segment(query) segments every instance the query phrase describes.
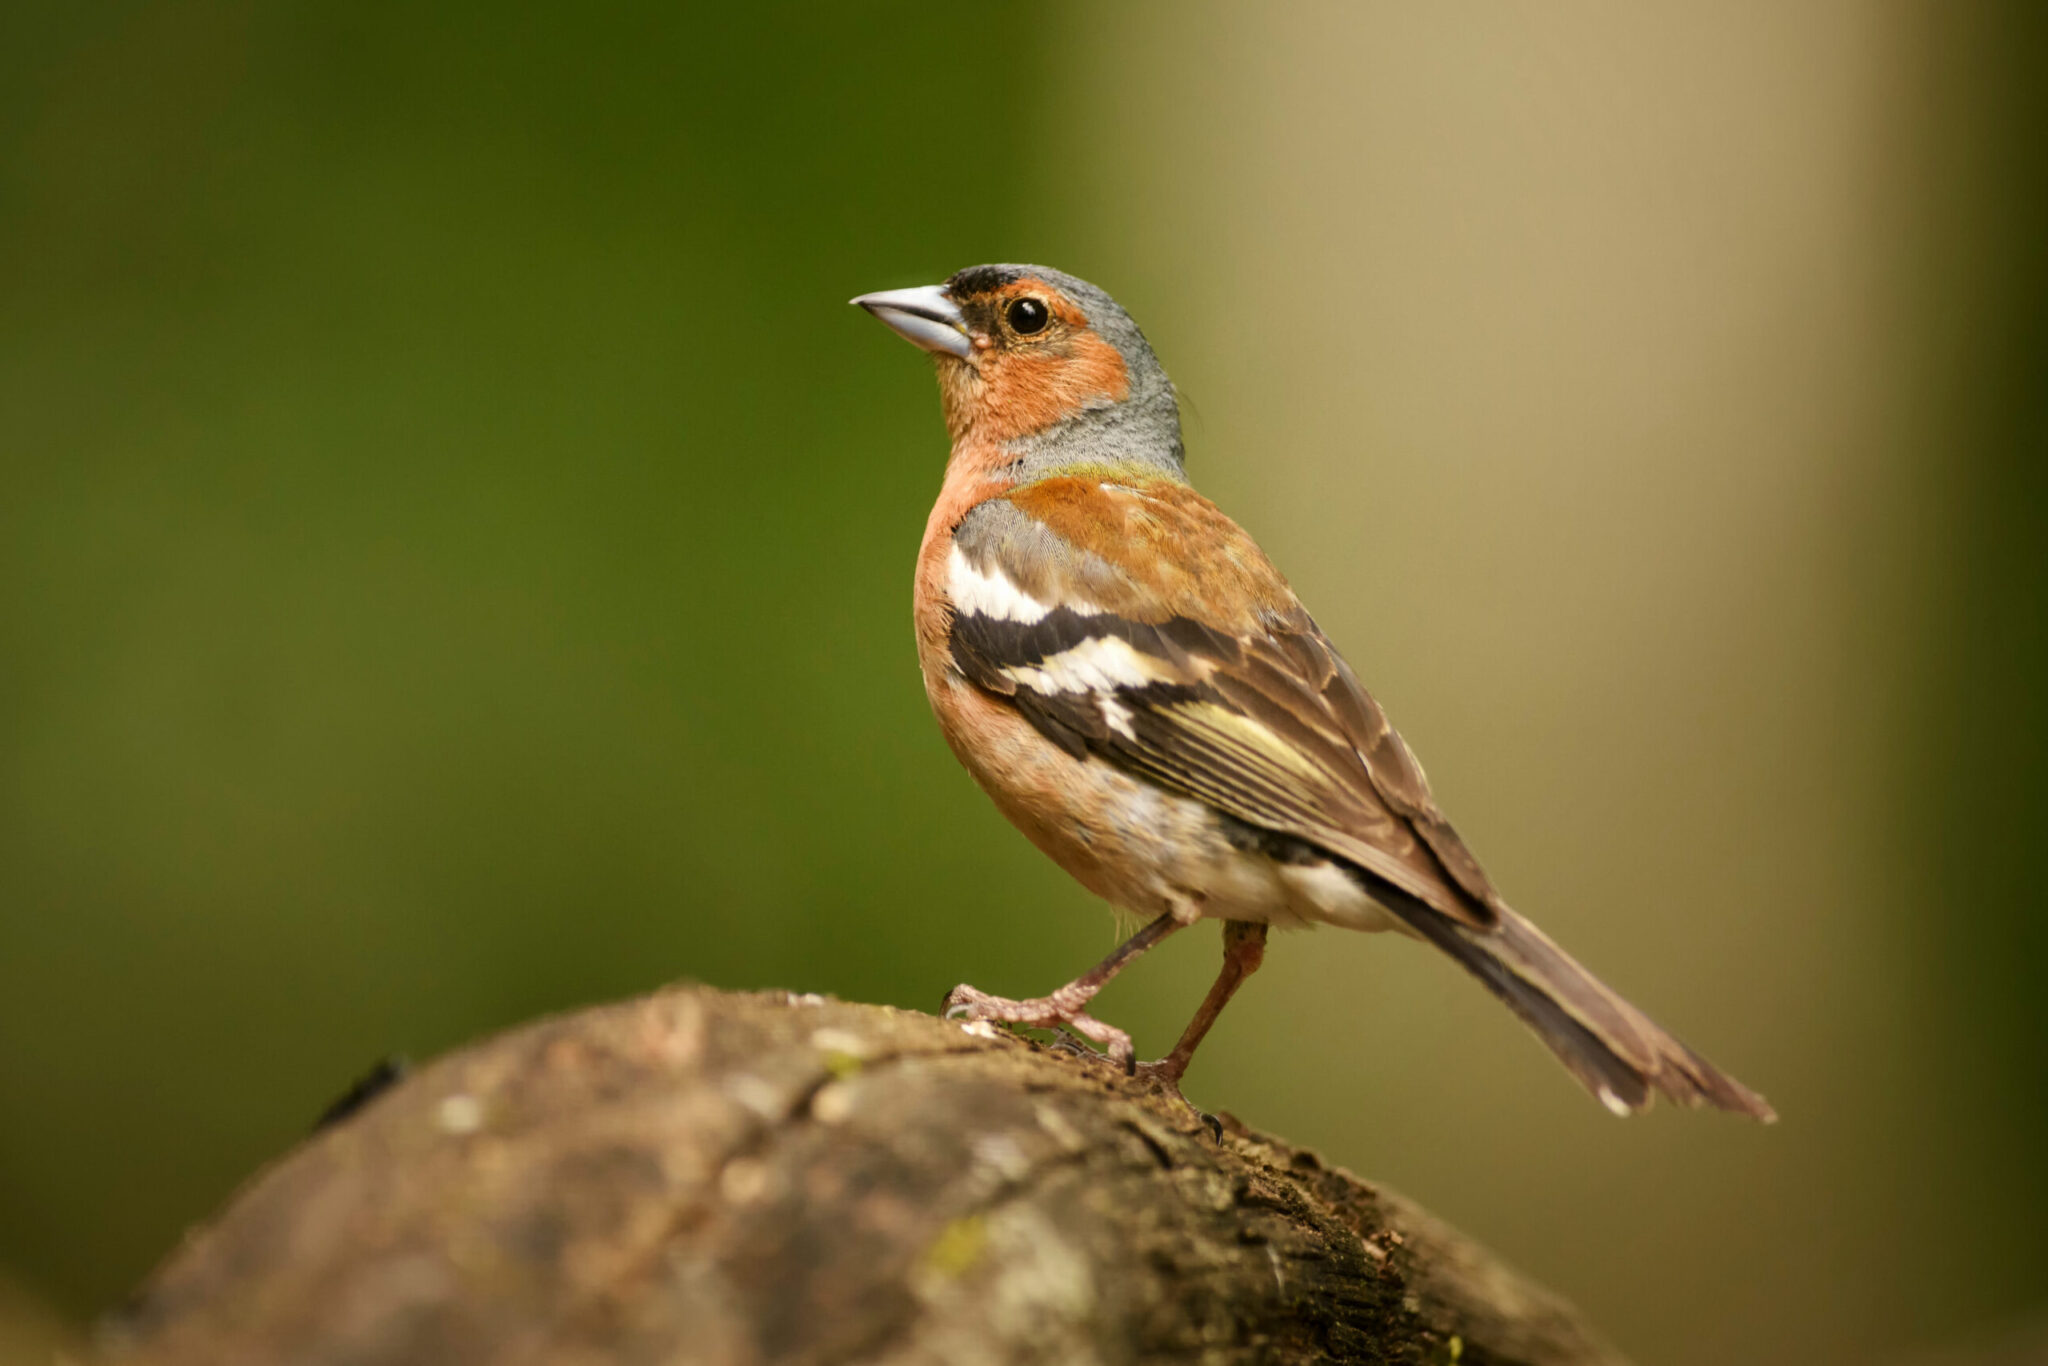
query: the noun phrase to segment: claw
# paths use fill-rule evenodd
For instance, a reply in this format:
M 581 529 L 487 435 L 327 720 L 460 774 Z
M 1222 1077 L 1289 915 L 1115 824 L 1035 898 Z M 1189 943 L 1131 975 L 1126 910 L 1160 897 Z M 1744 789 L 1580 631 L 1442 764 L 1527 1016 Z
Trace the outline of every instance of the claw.
M 1050 1050 L 1082 1057 L 1090 1057 L 1095 1056 L 1083 1043 L 1064 1031 L 1056 1034 L 1047 1046 Z

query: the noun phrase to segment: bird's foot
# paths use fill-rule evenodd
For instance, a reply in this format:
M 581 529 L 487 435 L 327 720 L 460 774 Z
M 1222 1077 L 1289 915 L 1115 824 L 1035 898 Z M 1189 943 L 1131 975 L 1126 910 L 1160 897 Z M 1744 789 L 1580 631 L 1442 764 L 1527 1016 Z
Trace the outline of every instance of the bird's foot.
M 1178 1085 L 1186 1067 L 1170 1056 L 1159 1061 L 1135 1063 L 1131 1069 L 1131 1075 L 1176 1098 L 1183 1098 Z
M 1215 1141 L 1220 1144 L 1224 1135 L 1223 1125 L 1220 1119 L 1194 1105 L 1182 1092 L 1179 1084 L 1188 1064 L 1186 1059 L 1171 1055 L 1155 1062 L 1133 1064 L 1130 1070 L 1132 1075 L 1181 1105 L 1203 1126 L 1209 1131 Z
M 1069 1028 L 1098 1045 L 1106 1056 L 1129 1071 L 1134 1064 L 1134 1047 L 1128 1034 L 1089 1015 L 1084 1008 L 1093 993 L 1084 995 L 1064 988 L 1045 997 L 1021 1000 L 995 996 L 963 983 L 946 994 L 941 1013 L 949 1020 L 981 1021 L 1045 1029 Z

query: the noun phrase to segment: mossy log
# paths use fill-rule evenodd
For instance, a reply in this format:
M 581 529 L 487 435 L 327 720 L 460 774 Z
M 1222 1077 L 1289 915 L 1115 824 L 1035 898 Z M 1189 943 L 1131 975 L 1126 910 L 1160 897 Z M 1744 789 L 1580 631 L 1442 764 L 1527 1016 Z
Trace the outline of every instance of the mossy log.
M 822 998 L 678 988 L 521 1027 L 443 1058 L 391 1086 L 263 1172 L 168 1258 L 109 1332 L 111 1356 L 131 1366 L 619 1364 L 1309 1362 L 1613 1363 L 1621 1360 L 1568 1307 L 1405 1200 L 1225 1118 L 1220 1137 L 1190 1111 L 1093 1058 L 1068 1056 L 984 1026 Z

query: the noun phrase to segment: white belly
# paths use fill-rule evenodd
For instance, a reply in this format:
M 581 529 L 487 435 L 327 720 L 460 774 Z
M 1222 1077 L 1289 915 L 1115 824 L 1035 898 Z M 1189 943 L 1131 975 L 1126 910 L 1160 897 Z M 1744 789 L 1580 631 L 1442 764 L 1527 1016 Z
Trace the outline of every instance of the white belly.
M 1146 917 L 1192 904 L 1203 918 L 1252 921 L 1290 927 L 1322 923 L 1364 932 L 1406 928 L 1372 900 L 1345 869 L 1332 862 L 1288 863 L 1232 843 L 1218 814 L 1201 802 L 1159 789 L 1094 757 L 1075 764 L 1077 785 L 1088 790 L 1090 800 L 1082 805 L 1094 819 L 1074 819 L 1072 827 L 1095 855 L 1096 879 L 1076 874 L 1107 900 Z

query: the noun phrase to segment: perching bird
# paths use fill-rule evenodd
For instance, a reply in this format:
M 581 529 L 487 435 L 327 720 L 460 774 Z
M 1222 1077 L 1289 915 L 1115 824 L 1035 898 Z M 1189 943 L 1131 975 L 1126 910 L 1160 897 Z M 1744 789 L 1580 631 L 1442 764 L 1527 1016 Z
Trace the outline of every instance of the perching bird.
M 1626 1115 L 1661 1095 L 1773 1120 L 1772 1108 L 1606 987 L 1508 906 L 1434 802 L 1417 760 L 1255 542 L 1187 482 L 1175 390 L 1138 327 L 1102 289 L 1044 266 L 990 265 L 963 269 L 942 285 L 866 294 L 852 301 L 934 357 L 952 454 L 916 560 L 915 630 L 928 698 L 951 749 L 1014 825 L 1088 890 L 1150 921 L 1094 969 L 1040 999 L 1004 999 L 961 984 L 945 998 L 951 1017 L 1072 1028 L 1174 1090 L 1214 1018 L 1263 957 L 1267 926 L 1322 923 L 1355 930 L 1399 929 L 1441 948 L 1503 1000 L 1610 1110 Z M 1223 971 L 1172 1051 L 1160 1062 L 1136 1066 L 1129 1036 L 1087 1013 L 1093 995 L 1136 955 L 1204 917 L 1224 921 Z

